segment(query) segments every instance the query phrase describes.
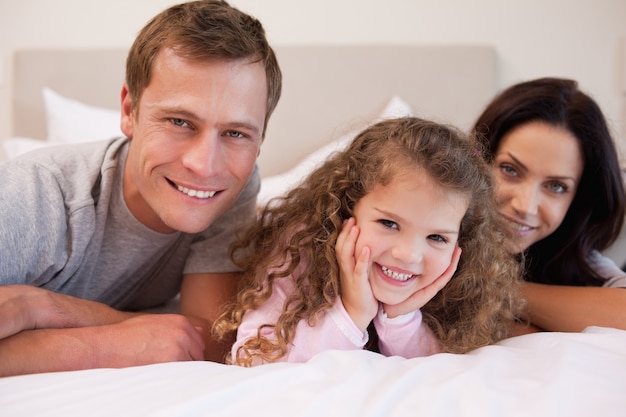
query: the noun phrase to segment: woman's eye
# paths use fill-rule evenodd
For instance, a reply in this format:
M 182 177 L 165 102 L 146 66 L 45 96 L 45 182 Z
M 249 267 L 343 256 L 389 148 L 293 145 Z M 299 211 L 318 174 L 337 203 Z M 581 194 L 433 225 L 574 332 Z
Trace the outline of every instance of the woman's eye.
M 506 164 L 501 164 L 500 167 L 500 169 L 505 175 L 510 176 L 515 176 L 517 175 L 517 171 L 516 170 L 513 166 Z
M 548 187 L 552 192 L 557 193 L 563 193 L 567 192 L 568 188 L 566 185 L 558 182 L 548 183 Z
M 388 228 L 395 229 L 399 228 L 398 227 L 397 223 L 393 221 L 384 219 L 379 220 L 379 222 L 384 226 Z

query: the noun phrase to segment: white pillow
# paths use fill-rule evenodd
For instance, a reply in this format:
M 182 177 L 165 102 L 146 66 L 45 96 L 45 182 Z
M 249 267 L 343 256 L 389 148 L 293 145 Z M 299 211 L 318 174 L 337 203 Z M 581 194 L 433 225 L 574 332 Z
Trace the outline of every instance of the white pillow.
M 47 127 L 47 142 L 56 144 L 75 143 L 96 140 L 103 140 L 122 135 L 120 128 L 120 112 L 114 110 L 88 105 L 76 100 L 65 97 L 44 86 L 42 91 L 43 95 Z
M 273 198 L 284 195 L 290 190 L 297 185 L 311 172 L 320 165 L 331 155 L 335 152 L 343 150 L 359 132 L 361 130 L 348 133 L 310 154 L 289 171 L 262 179 L 260 192 L 257 198 L 257 202 L 258 206 L 264 206 Z M 386 119 L 408 116 L 412 116 L 412 110 L 408 104 L 403 99 L 398 96 L 394 95 L 387 104 L 381 113 L 370 124 Z
M 3 140 L 3 150 L 5 155 L 7 159 L 11 159 L 17 157 L 17 156 L 27 152 L 51 145 L 49 142 L 42 140 L 29 138 L 17 137 L 11 137 Z

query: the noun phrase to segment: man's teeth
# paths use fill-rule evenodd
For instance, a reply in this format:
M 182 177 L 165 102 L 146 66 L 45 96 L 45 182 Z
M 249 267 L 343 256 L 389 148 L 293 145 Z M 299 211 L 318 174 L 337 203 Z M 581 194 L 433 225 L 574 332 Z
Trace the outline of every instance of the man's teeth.
M 216 192 L 214 191 L 202 191 L 190 189 L 186 187 L 183 187 L 177 184 L 177 188 L 179 191 L 184 193 L 191 197 L 201 198 L 201 199 L 213 197 L 214 196 Z
M 383 273 L 387 276 L 395 280 L 401 281 L 405 281 L 412 277 L 414 275 L 410 274 L 406 274 L 395 272 L 384 266 L 381 266 Z

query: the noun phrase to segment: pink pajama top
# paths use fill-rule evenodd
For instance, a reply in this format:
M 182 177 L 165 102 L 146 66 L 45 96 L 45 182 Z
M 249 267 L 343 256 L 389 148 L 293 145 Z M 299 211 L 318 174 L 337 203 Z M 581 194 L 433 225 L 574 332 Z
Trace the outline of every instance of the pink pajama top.
M 312 327 L 304 320 L 297 325 L 294 338 L 288 347 L 287 354 L 278 360 L 285 362 L 306 362 L 318 353 L 327 350 L 361 350 L 368 340 L 368 332 L 362 332 L 354 323 L 338 297 L 334 306 L 321 315 L 316 325 Z M 381 308 L 373 321 L 379 338 L 380 352 L 387 356 L 401 356 L 407 358 L 429 355 L 440 352 L 438 341 L 428 326 L 422 322 L 422 315 L 419 310 L 390 320 Z M 275 324 L 280 316 L 284 303 L 294 286 L 291 276 L 274 280 L 272 296 L 256 310 L 246 312 L 237 333 L 237 339 L 231 350 L 233 359 L 237 353 L 237 349 L 249 338 L 256 337 L 259 327 L 264 324 Z M 274 328 L 266 328 L 260 334 L 273 339 Z M 259 360 L 255 365 L 262 364 Z

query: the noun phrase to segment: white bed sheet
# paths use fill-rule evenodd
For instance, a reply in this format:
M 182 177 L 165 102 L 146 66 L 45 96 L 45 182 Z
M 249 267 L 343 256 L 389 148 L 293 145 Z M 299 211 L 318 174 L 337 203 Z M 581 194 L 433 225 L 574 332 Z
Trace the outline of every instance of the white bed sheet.
M 412 416 L 552 416 L 626 416 L 626 331 L 591 327 L 582 333 L 546 333 L 521 336 L 463 355 L 443 354 L 409 360 L 397 357 L 384 357 L 365 351 L 328 351 L 303 364 L 274 364 L 253 368 L 242 368 L 206 362 L 171 363 L 121 369 L 104 369 L 19 376 L 0 379 L 0 416 L 231 416 L 369 416 L 373 417 Z

